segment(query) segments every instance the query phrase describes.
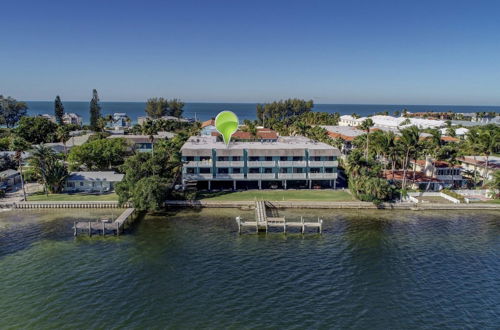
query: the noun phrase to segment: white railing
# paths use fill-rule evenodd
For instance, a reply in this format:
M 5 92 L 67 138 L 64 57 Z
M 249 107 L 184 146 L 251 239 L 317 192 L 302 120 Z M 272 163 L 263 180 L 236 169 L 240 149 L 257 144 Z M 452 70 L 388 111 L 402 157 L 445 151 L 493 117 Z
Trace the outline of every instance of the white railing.
M 187 173 L 183 174 L 185 180 L 203 180 L 212 179 L 213 177 L 214 176 L 210 173 L 196 174 L 185 174 Z
M 312 167 L 338 167 L 338 161 L 309 161 L 309 166 Z
M 309 173 L 308 175 L 310 179 L 322 179 L 326 180 L 335 179 L 337 178 L 337 173 Z
M 278 176 L 278 178 L 283 179 L 306 179 L 306 173 L 279 173 Z
M 217 167 L 242 167 L 244 166 L 244 162 L 242 161 L 217 161 L 216 164 Z
M 275 174 L 273 173 L 248 173 L 247 175 L 247 179 L 258 179 L 256 180 L 263 179 L 275 179 Z
M 212 167 L 212 161 L 210 160 L 207 160 L 203 161 L 190 161 L 184 164 L 184 166 L 189 167 Z
M 307 163 L 305 160 L 303 161 L 279 161 L 278 164 L 279 167 L 306 167 Z
M 247 164 L 248 167 L 274 167 L 276 164 L 276 162 L 274 161 L 248 161 Z
M 244 179 L 244 174 L 242 173 L 233 173 L 227 174 L 217 173 L 216 175 L 216 179 Z

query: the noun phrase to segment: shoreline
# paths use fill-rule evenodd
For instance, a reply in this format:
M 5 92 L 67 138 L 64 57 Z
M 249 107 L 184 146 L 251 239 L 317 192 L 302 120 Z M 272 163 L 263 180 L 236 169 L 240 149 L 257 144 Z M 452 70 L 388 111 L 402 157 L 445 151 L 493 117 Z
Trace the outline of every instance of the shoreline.
M 475 203 L 471 204 L 435 203 L 419 203 L 419 204 L 403 202 L 404 203 L 382 203 L 379 207 L 372 203 L 358 201 L 348 202 L 300 201 L 268 201 L 276 207 L 280 209 L 359 209 L 402 210 L 412 210 L 416 211 L 423 210 L 500 210 L 500 204 Z M 120 207 L 117 201 L 63 201 L 41 202 L 27 202 L 11 203 L 0 203 L 0 208 L 21 209 L 67 208 L 125 208 L 132 206 L 128 203 Z M 229 208 L 254 209 L 255 205 L 255 201 L 220 201 L 198 200 L 169 200 L 165 202 L 165 206 L 169 207 L 190 208 Z

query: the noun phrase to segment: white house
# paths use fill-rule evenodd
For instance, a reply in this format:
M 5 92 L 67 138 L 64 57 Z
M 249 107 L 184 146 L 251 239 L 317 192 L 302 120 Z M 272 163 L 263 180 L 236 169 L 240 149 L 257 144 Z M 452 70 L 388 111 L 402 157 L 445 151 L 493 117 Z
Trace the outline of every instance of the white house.
M 67 179 L 64 191 L 67 192 L 94 192 L 101 193 L 113 191 L 115 184 L 123 180 L 124 174 L 116 173 L 112 171 L 101 171 L 97 172 L 71 172 Z

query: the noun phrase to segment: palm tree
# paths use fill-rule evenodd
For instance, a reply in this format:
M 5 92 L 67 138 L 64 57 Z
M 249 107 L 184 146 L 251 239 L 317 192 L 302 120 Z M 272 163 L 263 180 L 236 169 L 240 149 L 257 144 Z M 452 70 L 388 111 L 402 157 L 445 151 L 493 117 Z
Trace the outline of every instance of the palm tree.
M 370 128 L 374 126 L 374 122 L 373 121 L 371 118 L 368 118 L 361 123 L 360 128 L 365 131 L 366 131 L 367 135 L 366 135 L 367 137 L 365 153 L 365 158 L 368 158 L 369 144 L 369 142 Z
M 56 133 L 57 139 L 63 143 L 65 155 L 67 155 L 67 148 L 66 143 L 70 138 L 70 137 L 69 131 L 66 126 L 62 125 L 58 127 Z
M 496 131 L 484 129 L 479 134 L 479 149 L 481 153 L 485 156 L 485 169 L 484 176 L 485 180 L 483 180 L 483 187 L 486 182 L 488 177 L 489 156 L 498 148 L 500 142 L 500 135 L 496 129 Z
M 433 136 L 429 137 L 431 138 L 426 140 L 427 146 L 426 150 L 428 155 L 430 156 L 431 160 L 432 167 L 431 176 L 432 178 L 434 176 L 435 168 L 435 161 L 437 158 L 442 145 L 441 134 L 442 133 L 438 130 L 435 129 L 429 132 Z M 426 186 L 426 190 L 427 192 L 430 187 L 431 181 L 429 181 Z
M 20 137 L 14 137 L 11 142 L 10 147 L 11 150 L 15 151 L 15 155 L 14 157 L 17 162 L 21 180 L 21 184 L 23 192 L 23 200 L 26 201 L 26 190 L 25 190 L 23 174 L 22 169 L 22 153 L 27 150 L 31 147 L 31 144 L 22 138 Z
M 477 184 L 477 162 L 476 155 L 480 153 L 480 146 L 479 135 L 478 130 L 473 128 L 469 130 L 466 134 L 466 139 L 465 148 L 468 152 L 472 154 L 474 161 L 474 168 L 473 172 L 474 180 L 474 186 L 478 185 Z
M 403 181 L 402 185 L 403 189 L 406 189 L 406 178 L 407 170 L 411 154 L 416 150 L 419 140 L 419 131 L 418 127 L 414 126 L 407 127 L 409 128 L 400 129 L 401 135 L 400 141 L 405 151 L 405 156 L 403 162 Z
M 246 119 L 245 118 L 244 123 L 245 127 L 242 129 L 245 133 L 246 132 L 250 133 L 251 137 L 255 139 L 257 136 L 258 131 L 257 127 L 256 122 Z
M 34 148 L 33 152 L 30 158 L 30 164 L 41 179 L 45 188 L 46 194 L 60 192 L 64 186 L 64 183 L 68 175 L 68 172 L 65 166 L 57 157 L 55 152 L 51 148 L 47 147 L 42 144 Z
M 294 135 L 299 135 L 303 136 L 307 135 L 308 130 L 312 127 L 310 126 L 305 123 L 301 121 L 297 121 L 299 122 L 294 123 L 292 127 L 292 131 Z

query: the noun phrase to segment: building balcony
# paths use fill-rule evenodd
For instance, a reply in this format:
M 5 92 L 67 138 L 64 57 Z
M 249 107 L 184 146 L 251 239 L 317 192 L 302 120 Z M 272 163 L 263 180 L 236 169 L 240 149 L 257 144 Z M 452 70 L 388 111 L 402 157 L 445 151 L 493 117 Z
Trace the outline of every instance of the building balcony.
M 209 180 L 213 179 L 213 175 L 210 173 L 194 174 L 190 174 L 184 173 L 183 175 L 183 179 L 186 180 Z
M 275 173 L 248 173 L 247 175 L 247 179 L 252 180 L 260 180 L 271 179 L 275 179 L 276 177 Z
M 216 164 L 217 167 L 240 167 L 240 168 L 244 166 L 244 162 L 242 161 L 217 161 Z
M 311 179 L 328 180 L 332 180 L 337 178 L 337 173 L 309 173 L 308 175 L 310 180 Z
M 233 173 L 225 174 L 227 173 L 221 174 L 223 173 L 217 173 L 215 179 L 225 179 L 236 180 L 240 180 L 244 179 L 244 174 L 242 173 Z
M 276 163 L 275 161 L 248 161 L 247 164 L 248 167 L 275 167 Z
M 309 161 L 309 166 L 312 167 L 338 167 L 338 161 Z
M 307 162 L 305 161 L 279 161 L 278 164 L 279 167 L 305 167 L 307 166 Z
M 185 167 L 212 167 L 212 161 L 210 160 L 206 160 L 204 161 L 190 161 L 184 164 Z
M 278 176 L 279 179 L 306 179 L 306 173 L 279 173 Z

